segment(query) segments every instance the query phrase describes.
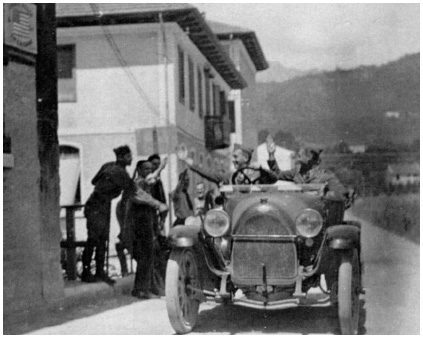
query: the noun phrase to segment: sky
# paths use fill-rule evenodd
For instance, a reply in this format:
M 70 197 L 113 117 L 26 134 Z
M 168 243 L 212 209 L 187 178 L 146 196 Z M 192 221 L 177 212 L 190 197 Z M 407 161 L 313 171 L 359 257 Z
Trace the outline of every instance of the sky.
M 273 3 L 267 4 L 245 3 L 194 3 L 201 12 L 205 12 L 207 20 L 216 21 L 253 30 L 257 36 L 268 61 L 277 61 L 286 67 L 304 70 L 312 69 L 331 70 L 338 68 L 348 69 L 363 65 L 380 65 L 397 59 L 407 54 L 420 52 L 420 3 L 405 4 L 383 3 L 368 4 L 364 3 L 346 4 L 327 3 L 323 4 L 311 3 Z

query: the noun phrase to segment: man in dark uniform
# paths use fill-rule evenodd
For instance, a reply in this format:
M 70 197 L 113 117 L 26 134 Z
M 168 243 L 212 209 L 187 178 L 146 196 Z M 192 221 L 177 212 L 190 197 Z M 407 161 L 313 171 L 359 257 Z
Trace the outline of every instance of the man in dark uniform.
M 107 241 L 109 240 L 111 205 L 111 201 L 120 195 L 123 190 L 135 199 L 135 187 L 125 168 L 132 163 L 132 156 L 130 148 L 126 145 L 114 149 L 116 157 L 116 162 L 111 162 L 104 164 L 92 180 L 92 184 L 95 186 L 94 191 L 88 199 L 85 205 L 84 214 L 87 220 L 87 228 L 88 236 L 86 246 L 82 256 L 83 270 L 81 280 L 84 282 L 111 281 L 104 271 L 104 267 Z M 96 273 L 94 277 L 90 272 L 91 261 L 95 249 Z
M 224 173 L 207 170 L 194 163 L 193 159 L 189 158 L 187 150 L 182 148 L 178 149 L 177 154 L 178 158 L 186 163 L 190 169 L 206 179 L 219 185 L 222 184 L 250 184 L 255 181 L 260 184 L 272 184 L 277 181 L 277 177 L 273 172 L 263 168 L 257 163 L 251 163 L 251 161 L 253 150 L 245 148 L 238 144 L 235 144 L 233 152 L 233 163 L 236 170 L 235 172 L 226 174 Z
M 115 244 L 117 254 L 121 267 L 121 272 L 123 277 L 128 275 L 128 269 L 126 261 L 126 256 L 124 250 L 126 249 L 122 237 L 121 239 L 126 215 L 126 207 L 127 200 L 126 196 L 123 196 L 116 206 L 116 216 L 122 232 L 118 236 L 120 241 Z M 156 172 L 160 167 L 160 170 L 157 178 L 155 178 L 155 183 L 152 183 L 149 187 L 149 191 L 151 192 L 151 196 L 162 203 L 166 205 L 166 198 L 162 182 L 159 175 L 161 171 L 165 167 L 167 163 L 167 158 L 162 162 L 158 154 L 154 154 L 149 157 L 147 161 L 151 163 L 153 167 L 153 172 Z M 163 224 L 165 220 L 161 218 L 159 213 L 157 213 L 157 217 L 154 219 L 155 223 L 154 227 L 156 235 L 160 236 L 159 234 L 161 225 Z M 136 170 L 133 177 L 135 177 L 137 170 Z
M 142 204 L 136 204 L 130 201 L 128 207 L 127 218 L 132 239 L 132 254 L 137 263 L 137 267 L 132 295 L 136 297 L 146 299 L 157 298 L 153 291 L 154 252 L 155 234 L 155 229 L 157 214 L 158 211 L 164 219 L 168 210 L 165 204 L 155 199 L 151 195 L 151 187 L 155 184 L 149 182 L 147 176 L 153 173 L 153 165 L 148 161 L 138 161 L 136 171 L 138 176 L 134 179 L 138 192 L 144 195 Z
M 164 294 L 164 283 L 166 272 L 167 261 L 170 254 L 170 248 L 167 241 L 167 238 L 161 234 L 165 221 L 159 213 L 156 214 L 154 228 L 156 236 L 154 259 L 154 267 L 152 291 L 156 294 Z M 150 189 L 152 197 L 162 203 L 167 205 L 166 196 L 162 181 L 159 176 L 158 176 L 155 184 L 151 185 Z M 161 166 L 167 164 L 167 157 L 162 161 L 158 154 L 149 155 L 148 161 L 153 165 L 153 171 L 156 171 Z

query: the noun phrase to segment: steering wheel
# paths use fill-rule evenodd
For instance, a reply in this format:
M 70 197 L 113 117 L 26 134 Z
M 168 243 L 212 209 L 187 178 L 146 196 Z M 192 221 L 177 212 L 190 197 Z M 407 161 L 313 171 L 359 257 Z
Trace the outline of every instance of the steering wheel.
M 257 184 L 261 177 L 259 176 L 256 178 L 252 180 L 244 173 L 244 171 L 249 170 L 259 171 L 260 173 L 260 169 L 253 168 L 249 167 L 246 167 L 238 169 L 233 173 L 231 180 L 232 185 L 238 185 L 236 184 L 245 185 L 250 185 Z M 238 181 L 236 181 L 236 179 L 240 173 L 243 177 L 242 180 Z

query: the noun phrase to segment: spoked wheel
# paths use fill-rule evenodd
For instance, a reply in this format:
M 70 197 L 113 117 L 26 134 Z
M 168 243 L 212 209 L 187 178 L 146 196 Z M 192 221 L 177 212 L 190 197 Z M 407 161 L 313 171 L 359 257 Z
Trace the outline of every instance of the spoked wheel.
M 344 335 L 355 335 L 358 331 L 359 315 L 360 301 L 359 303 L 360 285 L 360 273 L 357 249 L 349 251 L 342 254 L 338 277 L 338 314 L 340 322 L 341 332 Z
M 192 286 L 198 286 L 198 271 L 196 261 L 193 252 L 189 249 L 174 248 L 172 251 L 167 265 L 165 290 L 168 315 L 172 326 L 177 334 L 184 334 L 190 332 L 196 324 L 199 308 L 199 300 L 195 298 L 193 293 L 189 287 Z

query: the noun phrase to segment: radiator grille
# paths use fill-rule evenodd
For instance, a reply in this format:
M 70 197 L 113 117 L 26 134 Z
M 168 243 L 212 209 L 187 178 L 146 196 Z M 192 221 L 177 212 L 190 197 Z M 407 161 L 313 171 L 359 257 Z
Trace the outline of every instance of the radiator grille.
M 272 216 L 268 215 L 257 215 L 244 220 L 242 224 L 237 231 L 237 234 L 265 235 L 287 235 L 291 234 L 288 227 L 284 226 L 278 219 Z
M 286 240 L 276 241 L 268 241 L 264 240 L 256 241 L 243 239 L 234 241 L 232 255 L 232 261 L 233 273 L 232 278 L 235 283 L 247 285 L 257 285 L 262 283 L 263 275 L 262 263 L 266 266 L 267 283 L 271 285 L 280 284 L 288 284 L 293 283 L 297 272 L 297 256 L 294 242 L 287 242 Z

